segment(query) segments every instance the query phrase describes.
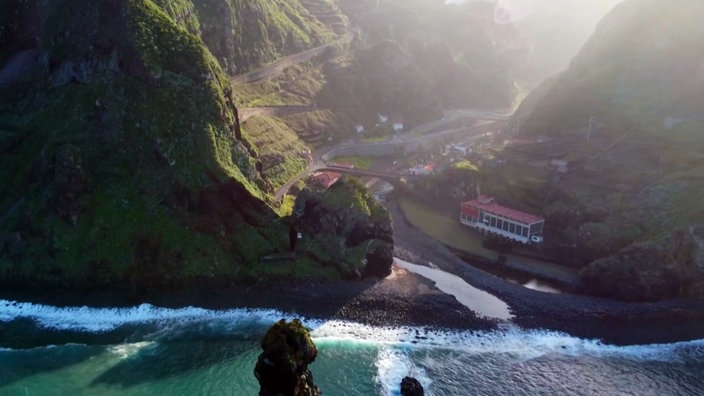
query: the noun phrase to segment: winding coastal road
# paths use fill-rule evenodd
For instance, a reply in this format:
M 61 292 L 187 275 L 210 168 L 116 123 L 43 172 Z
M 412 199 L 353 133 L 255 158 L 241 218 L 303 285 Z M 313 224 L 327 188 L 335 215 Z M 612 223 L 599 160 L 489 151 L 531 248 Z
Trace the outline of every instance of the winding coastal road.
M 240 122 L 244 122 L 250 117 L 262 115 L 266 116 L 283 117 L 295 114 L 323 110 L 327 109 L 311 105 L 281 105 L 279 106 L 266 106 L 246 108 L 240 109 L 238 110 Z
M 495 128 L 495 122 L 507 116 L 491 112 L 471 109 L 477 121 L 472 126 L 442 130 L 431 133 L 421 134 L 441 127 L 456 120 L 459 115 L 432 121 L 414 128 L 400 136 L 387 141 L 374 143 L 356 142 L 343 143 L 333 147 L 329 147 L 318 150 L 313 153 L 313 159 L 306 170 L 276 190 L 275 195 L 277 200 L 281 201 L 293 184 L 311 174 L 329 167 L 327 162 L 338 156 L 348 155 L 353 152 L 359 153 L 376 154 L 380 152 L 387 152 L 389 156 L 394 152 L 399 152 L 410 145 L 428 143 L 454 135 L 461 135 L 468 139 L 476 140 L 487 136 L 490 129 Z M 343 168 L 335 168 L 334 172 L 345 173 L 353 173 L 354 170 Z
M 259 80 L 273 76 L 280 73 L 287 68 L 309 60 L 316 56 L 324 54 L 326 51 L 330 51 L 331 57 L 336 55 L 335 47 L 348 45 L 354 37 L 354 33 L 347 33 L 341 38 L 314 48 L 285 57 L 273 63 L 253 71 L 234 76 L 229 80 L 233 84 L 243 84 Z

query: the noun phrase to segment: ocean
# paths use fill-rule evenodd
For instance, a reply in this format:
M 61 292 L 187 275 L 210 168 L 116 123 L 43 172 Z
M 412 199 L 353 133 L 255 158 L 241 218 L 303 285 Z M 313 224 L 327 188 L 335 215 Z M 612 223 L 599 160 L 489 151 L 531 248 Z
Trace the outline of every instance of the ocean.
M 489 331 L 452 331 L 414 327 L 376 327 L 342 321 L 303 319 L 319 349 L 318 358 L 309 368 L 324 395 L 399 395 L 399 385 L 403 376 L 410 375 L 420 380 L 429 395 L 704 395 L 704 340 L 654 345 L 615 346 L 554 332 L 521 329 L 507 322 L 501 329 Z M 253 373 L 261 338 L 269 326 L 281 318 L 292 319 L 292 315 L 280 311 L 247 309 L 213 310 L 194 308 L 168 309 L 145 304 L 130 308 L 67 308 L 0 300 L 0 395 L 257 395 L 259 387 Z

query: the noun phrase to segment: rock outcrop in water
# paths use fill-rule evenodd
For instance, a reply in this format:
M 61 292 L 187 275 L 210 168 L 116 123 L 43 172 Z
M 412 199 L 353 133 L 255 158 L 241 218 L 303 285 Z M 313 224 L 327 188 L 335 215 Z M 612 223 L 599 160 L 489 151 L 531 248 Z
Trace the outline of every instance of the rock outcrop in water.
M 315 360 L 317 353 L 316 347 L 310 337 L 308 330 L 304 327 L 299 319 L 295 319 L 288 323 L 283 319 L 271 327 L 266 333 L 262 342 L 263 351 L 258 358 L 254 373 L 260 384 L 259 396 L 277 396 L 281 395 L 300 396 L 315 396 L 320 395 L 320 391 L 313 381 L 312 374 L 307 366 Z
M 401 383 L 401 396 L 424 396 L 424 390 L 422 386 L 418 380 L 412 377 L 404 377 Z

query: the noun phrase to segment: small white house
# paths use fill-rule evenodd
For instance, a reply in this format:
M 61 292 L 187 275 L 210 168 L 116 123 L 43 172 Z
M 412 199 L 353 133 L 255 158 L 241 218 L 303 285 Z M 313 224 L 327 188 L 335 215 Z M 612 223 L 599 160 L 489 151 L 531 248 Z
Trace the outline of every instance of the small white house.
M 404 130 L 404 126 L 403 122 L 398 121 L 393 123 L 392 127 L 395 132 L 401 132 Z
M 355 127 L 355 129 L 357 133 L 361 133 L 364 132 L 365 129 L 363 125 L 359 124 L 358 123 Z
M 562 173 L 567 173 L 569 170 L 568 163 L 569 162 L 565 160 L 553 159 L 550 161 L 550 165 L 555 167 L 557 168 L 557 172 Z
M 447 147 L 447 151 L 450 152 L 460 154 L 464 156 L 468 153 L 472 151 L 470 147 L 466 145 L 454 143 L 452 143 Z
M 424 165 L 420 164 L 412 168 L 409 168 L 408 171 L 410 175 L 418 176 L 419 175 L 428 175 L 433 174 L 435 170 L 433 166 L 431 165 Z

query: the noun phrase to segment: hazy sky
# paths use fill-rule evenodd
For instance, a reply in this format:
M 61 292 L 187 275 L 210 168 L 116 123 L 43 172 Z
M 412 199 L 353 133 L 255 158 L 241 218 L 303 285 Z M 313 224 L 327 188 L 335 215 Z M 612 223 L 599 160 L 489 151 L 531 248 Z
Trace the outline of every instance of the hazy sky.
M 589 18 L 591 17 L 600 18 L 613 8 L 615 5 L 623 0 L 493 0 L 496 5 L 496 20 L 500 23 L 509 23 L 514 22 L 532 13 L 556 12 L 580 15 Z M 462 3 L 486 1 L 487 0 L 445 0 L 445 4 L 458 4 Z

